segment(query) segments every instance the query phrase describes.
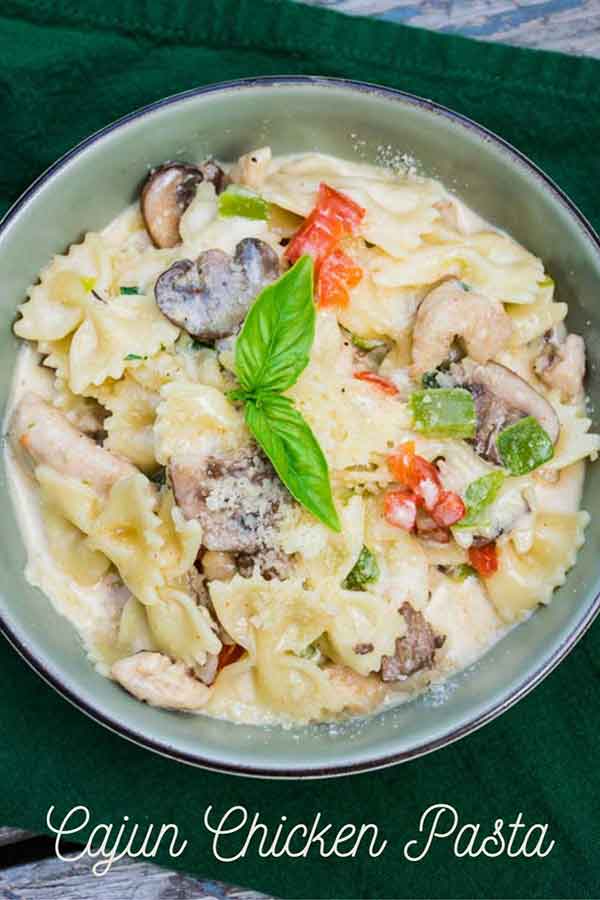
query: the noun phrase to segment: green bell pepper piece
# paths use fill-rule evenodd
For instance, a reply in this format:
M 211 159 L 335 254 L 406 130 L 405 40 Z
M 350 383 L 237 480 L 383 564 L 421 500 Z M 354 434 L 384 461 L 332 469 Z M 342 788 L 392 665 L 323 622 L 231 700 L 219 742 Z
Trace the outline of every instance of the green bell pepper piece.
M 554 454 L 554 449 L 552 441 L 547 433 L 533 416 L 527 416 L 501 431 L 496 442 L 499 455 L 503 464 L 512 475 L 518 476 L 523 475 L 537 468 L 552 458 Z
M 219 195 L 218 202 L 218 206 L 219 214 L 223 217 L 232 217 L 237 216 L 255 220 L 267 220 L 269 212 L 269 204 L 258 195 L 248 190 L 237 187 L 229 187 Z
M 434 388 L 415 391 L 409 399 L 409 406 L 413 416 L 413 425 L 415 430 L 423 435 L 430 436 L 462 438 L 469 438 L 474 436 L 476 429 L 476 416 L 474 400 L 470 392 L 462 388 Z

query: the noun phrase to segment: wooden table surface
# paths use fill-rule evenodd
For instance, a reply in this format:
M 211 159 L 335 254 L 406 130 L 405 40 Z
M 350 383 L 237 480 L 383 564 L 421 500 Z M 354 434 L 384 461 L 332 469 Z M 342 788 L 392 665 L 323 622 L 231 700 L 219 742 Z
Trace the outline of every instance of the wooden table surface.
M 309 3 L 326 7 L 350 14 L 368 15 L 409 25 L 450 33 L 456 33 L 479 39 L 560 51 L 567 53 L 600 57 L 600 0 L 303 0 Z
M 367 15 L 448 33 L 457 33 L 480 39 L 600 57 L 600 0 L 302 0 L 313 5 L 327 6 L 352 15 Z M 122 860 L 101 879 L 94 878 L 87 862 L 64 863 L 53 857 L 50 842 L 33 836 L 21 830 L 6 827 L 0 829 L 0 900 L 174 900 L 261 900 L 265 895 L 212 881 L 204 881 L 149 864 Z

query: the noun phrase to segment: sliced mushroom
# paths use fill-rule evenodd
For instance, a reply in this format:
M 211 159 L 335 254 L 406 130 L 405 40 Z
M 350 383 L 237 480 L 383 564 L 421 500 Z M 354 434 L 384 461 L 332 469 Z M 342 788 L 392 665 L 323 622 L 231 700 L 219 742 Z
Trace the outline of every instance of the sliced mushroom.
M 277 476 L 268 459 L 253 445 L 236 452 L 199 458 L 173 460 L 170 466 L 170 478 L 176 501 L 187 519 L 198 518 L 203 527 L 204 545 L 209 550 L 248 554 L 255 554 L 269 546 L 274 526 L 289 506 L 290 496 Z
M 436 634 L 423 615 L 412 607 L 410 603 L 404 602 L 400 610 L 407 626 L 407 631 L 406 635 L 396 640 L 394 656 L 382 656 L 381 679 L 385 682 L 401 681 L 423 669 L 432 669 L 434 662 L 436 650 L 441 648 L 445 641 L 445 636 Z
M 581 394 L 585 372 L 585 343 L 581 336 L 573 334 L 567 334 L 566 330 L 562 324 L 552 329 L 545 334 L 542 350 L 534 362 L 534 368 L 541 380 L 551 388 L 557 389 L 564 400 L 572 400 Z
M 272 247 L 262 240 L 255 238 L 245 238 L 237 244 L 234 256 L 234 262 L 242 268 L 245 273 L 253 297 L 262 290 L 265 285 L 277 279 L 280 274 L 280 265 L 278 256 Z
M 238 243 L 233 257 L 218 249 L 213 249 L 203 252 L 195 262 L 186 259 L 178 261 L 160 275 L 155 286 L 155 296 L 157 304 L 165 316 L 196 338 L 208 342 L 224 338 L 235 333 L 243 321 L 251 303 L 260 290 L 279 276 L 279 261 L 276 253 L 269 245 L 257 238 L 247 238 Z
M 551 404 L 529 384 L 512 370 L 497 363 L 488 363 L 484 365 L 474 365 L 469 359 L 451 367 L 451 374 L 457 384 L 471 391 L 474 399 L 477 418 L 477 428 L 474 444 L 476 452 L 485 459 L 497 464 L 501 464 L 496 445 L 497 435 L 504 429 L 526 416 L 533 416 L 555 444 L 559 436 L 560 424 L 557 414 Z
M 263 580 L 269 581 L 275 579 L 284 580 L 290 576 L 292 569 L 292 563 L 290 557 L 281 551 L 270 547 L 266 547 L 253 554 L 241 553 L 236 556 L 236 562 L 237 570 L 242 577 L 251 578 L 257 568 Z
M 172 247 L 180 242 L 179 225 L 181 217 L 193 199 L 199 182 L 207 181 L 213 184 L 217 193 L 223 189 L 226 179 L 225 173 L 217 163 L 210 159 L 200 165 L 169 161 L 151 171 L 142 188 L 140 200 L 142 214 L 146 227 L 155 246 L 162 248 Z

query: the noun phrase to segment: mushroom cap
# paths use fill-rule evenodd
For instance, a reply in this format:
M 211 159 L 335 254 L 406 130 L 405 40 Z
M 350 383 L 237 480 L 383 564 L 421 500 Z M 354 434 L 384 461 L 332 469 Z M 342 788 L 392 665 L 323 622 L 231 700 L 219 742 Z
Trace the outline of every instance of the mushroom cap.
M 279 259 L 275 251 L 268 243 L 256 238 L 245 238 L 240 241 L 235 248 L 234 261 L 242 267 L 247 277 L 250 289 L 254 291 L 254 296 L 267 284 L 277 279 L 280 274 L 280 266 Z
M 211 341 L 231 334 L 243 320 L 248 307 L 249 291 L 248 280 L 242 267 L 232 261 L 231 257 L 222 251 L 214 249 L 202 253 L 196 262 L 186 259 L 176 262 L 159 277 L 155 286 L 155 295 L 157 303 L 164 315 L 191 335 L 201 340 Z
M 196 338 L 208 342 L 219 340 L 235 333 L 243 321 L 252 301 L 262 288 L 279 276 L 279 261 L 276 253 L 268 244 L 256 238 L 248 238 L 238 243 L 233 257 L 217 248 L 203 252 L 195 262 L 187 259 L 178 261 L 158 277 L 155 287 L 155 296 L 157 304 L 165 316 Z
M 481 385 L 509 409 L 520 411 L 525 416 L 531 416 L 535 418 L 546 432 L 554 444 L 558 441 L 560 422 L 557 414 L 550 403 L 526 381 L 510 369 L 498 363 L 490 363 L 474 366 L 469 379 L 472 383 Z
M 469 389 L 474 397 L 477 420 L 477 428 L 474 440 L 474 449 L 481 457 L 498 465 L 502 464 L 496 445 L 496 439 L 501 431 L 526 416 L 534 416 L 555 445 L 559 435 L 560 423 L 553 406 L 526 381 L 510 369 L 498 363 L 475 364 L 472 360 L 467 359 L 451 366 L 450 373 L 456 384 Z
M 140 199 L 141 210 L 145 225 L 155 246 L 162 248 L 172 247 L 180 242 L 179 225 L 181 217 L 193 199 L 198 184 L 204 181 L 213 183 L 218 194 L 223 189 L 226 177 L 220 166 L 212 160 L 208 160 L 200 165 L 171 161 L 166 162 L 150 172 L 142 188 Z

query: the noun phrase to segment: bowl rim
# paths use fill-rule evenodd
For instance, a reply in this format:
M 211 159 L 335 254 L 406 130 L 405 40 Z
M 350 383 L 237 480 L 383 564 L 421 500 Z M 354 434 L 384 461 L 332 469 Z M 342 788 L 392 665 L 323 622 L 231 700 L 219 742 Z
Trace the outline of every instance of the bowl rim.
M 162 740 L 152 738 L 84 699 L 36 655 L 0 611 L 0 632 L 37 675 L 61 696 L 94 721 L 138 746 L 146 748 L 164 757 L 199 768 L 231 775 L 260 778 L 276 778 L 281 780 L 314 779 L 347 775 L 382 769 L 420 757 L 451 744 L 488 724 L 527 695 L 547 677 L 569 653 L 585 633 L 600 612 L 600 593 L 597 592 L 584 616 L 540 665 L 506 696 L 473 718 L 445 734 L 408 749 L 382 755 L 375 753 L 369 758 L 356 762 L 327 764 L 321 767 L 275 768 L 263 765 L 235 764 L 178 749 Z M 513 164 L 536 178 L 577 223 L 596 251 L 600 254 L 600 237 L 586 217 L 560 187 L 532 160 L 499 135 L 472 119 L 430 99 L 389 87 L 359 80 L 306 75 L 270 75 L 228 80 L 185 90 L 140 107 L 99 129 L 67 151 L 38 176 L 0 218 L 0 238 L 25 205 L 33 199 L 43 185 L 57 174 L 75 157 L 107 135 L 162 108 L 174 105 L 195 97 L 238 90 L 291 85 L 329 89 L 343 88 L 352 92 L 370 94 L 393 100 L 442 116 L 498 147 Z

